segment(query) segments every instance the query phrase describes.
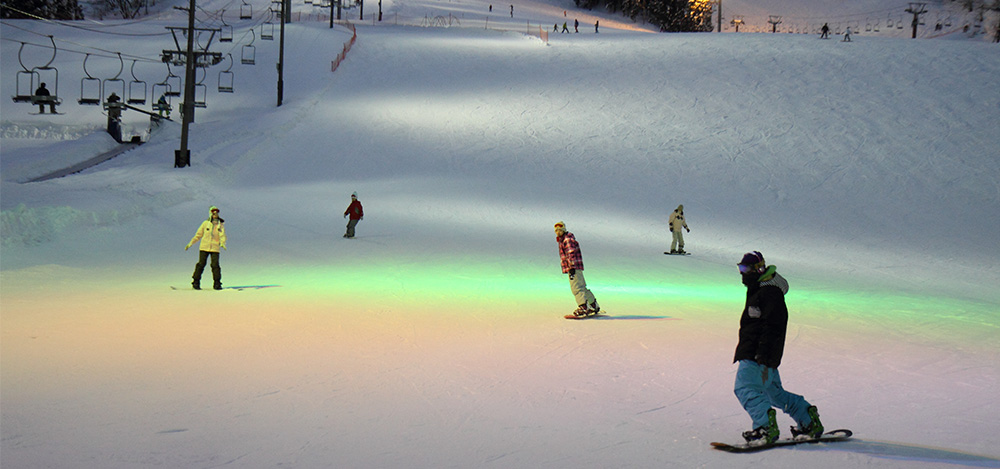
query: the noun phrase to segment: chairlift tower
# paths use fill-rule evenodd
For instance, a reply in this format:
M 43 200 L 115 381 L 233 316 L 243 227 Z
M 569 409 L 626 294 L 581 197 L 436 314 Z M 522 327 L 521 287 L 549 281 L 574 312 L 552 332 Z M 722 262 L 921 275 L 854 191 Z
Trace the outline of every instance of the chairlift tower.
M 926 7 L 926 3 L 910 2 L 909 7 L 905 12 L 913 14 L 912 27 L 912 38 L 917 38 L 917 30 L 920 23 L 919 16 L 928 13 L 925 7 Z
M 194 117 L 194 100 L 195 60 L 194 41 L 196 32 L 195 27 L 196 0 L 190 0 L 188 12 L 187 44 L 185 65 L 184 98 L 182 105 L 182 127 L 180 149 L 175 151 L 175 169 L 190 166 L 190 151 L 188 147 L 189 127 Z M 174 35 L 175 42 L 178 40 Z
M 274 0 L 274 3 L 281 5 L 280 18 L 281 16 L 280 29 L 279 52 L 279 60 L 277 64 L 277 71 L 278 75 L 277 86 L 277 106 L 280 107 L 283 102 L 283 94 L 284 82 L 283 78 L 284 72 L 285 27 L 287 15 L 290 11 L 288 0 Z
M 776 31 L 777 25 L 782 23 L 782 17 L 778 15 L 769 15 L 768 23 L 772 25 L 772 33 L 776 33 Z
M 223 56 L 221 52 L 212 52 L 208 50 L 215 38 L 216 33 L 221 33 L 221 30 L 216 28 L 193 28 L 194 34 L 199 37 L 203 34 L 208 34 L 209 37 L 206 45 L 202 47 L 199 40 L 196 49 L 192 51 L 195 67 L 210 67 L 219 63 L 223 60 Z M 161 54 L 161 61 L 175 65 L 184 65 L 188 58 L 188 50 L 181 48 L 179 36 L 191 36 L 186 28 L 166 26 L 171 33 L 174 40 L 176 49 L 171 50 L 167 49 L 163 50 Z M 191 42 L 193 48 L 195 42 Z

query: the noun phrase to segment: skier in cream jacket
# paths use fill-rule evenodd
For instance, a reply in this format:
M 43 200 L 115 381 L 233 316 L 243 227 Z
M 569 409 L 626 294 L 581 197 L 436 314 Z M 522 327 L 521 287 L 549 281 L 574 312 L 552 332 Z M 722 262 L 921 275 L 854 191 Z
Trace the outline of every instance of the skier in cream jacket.
M 217 290 L 222 290 L 221 275 L 221 269 L 219 262 L 220 248 L 226 250 L 226 237 L 224 225 L 224 220 L 220 218 L 218 208 L 213 205 L 210 209 L 210 217 L 201 224 L 194 236 L 184 249 L 187 250 L 195 243 L 200 241 L 199 254 L 199 260 L 194 269 L 192 287 L 196 290 L 200 289 L 200 281 L 209 256 L 211 259 L 211 265 L 214 283 L 213 288 Z

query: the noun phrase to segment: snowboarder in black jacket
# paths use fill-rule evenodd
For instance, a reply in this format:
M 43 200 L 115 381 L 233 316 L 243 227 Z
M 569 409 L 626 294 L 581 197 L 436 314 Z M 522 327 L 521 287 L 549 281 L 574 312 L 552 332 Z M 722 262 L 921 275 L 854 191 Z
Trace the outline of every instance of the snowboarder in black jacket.
M 743 436 L 750 445 L 760 445 L 772 443 L 778 439 L 779 434 L 774 407 L 780 408 L 795 420 L 797 427 L 792 427 L 793 437 L 805 436 L 811 438 L 822 436 L 823 430 L 816 407 L 808 403 L 802 396 L 791 393 L 783 389 L 778 371 L 782 359 L 788 318 L 788 312 L 784 297 L 788 290 L 788 282 L 777 273 L 775 266 L 767 266 L 761 253 L 754 251 L 744 255 L 738 267 L 747 290 L 746 302 L 740 321 L 739 340 L 733 361 L 739 364 L 734 389 L 737 398 L 753 420 L 753 430 L 744 432 Z

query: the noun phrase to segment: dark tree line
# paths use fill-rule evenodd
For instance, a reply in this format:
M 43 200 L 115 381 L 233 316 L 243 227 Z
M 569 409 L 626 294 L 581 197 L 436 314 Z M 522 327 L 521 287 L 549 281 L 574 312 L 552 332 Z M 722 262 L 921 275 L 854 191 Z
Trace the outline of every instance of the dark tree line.
M 710 0 L 575 0 L 577 7 L 592 9 L 599 6 L 603 6 L 612 12 L 619 12 L 634 20 L 642 20 L 659 27 L 662 32 L 707 32 L 713 30 L 712 20 L 713 4 Z
M 7 19 L 23 19 L 40 18 L 60 20 L 77 20 L 84 19 L 83 11 L 77 0 L 10 0 L 4 4 L 13 8 L 3 7 L 0 11 L 0 17 Z

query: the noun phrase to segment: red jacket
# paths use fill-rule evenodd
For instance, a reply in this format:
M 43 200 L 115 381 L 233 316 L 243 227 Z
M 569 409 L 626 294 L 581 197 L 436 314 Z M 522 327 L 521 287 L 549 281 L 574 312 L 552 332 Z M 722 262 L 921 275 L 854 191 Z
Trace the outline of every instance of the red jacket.
M 572 233 L 567 232 L 562 238 L 558 237 L 556 239 L 558 243 L 562 269 L 562 273 L 568 273 L 569 269 L 584 270 L 582 255 L 579 245 Z
M 350 220 L 357 220 L 362 219 L 364 215 L 362 206 L 359 200 L 355 199 L 352 202 L 344 213 L 344 215 L 350 215 Z

